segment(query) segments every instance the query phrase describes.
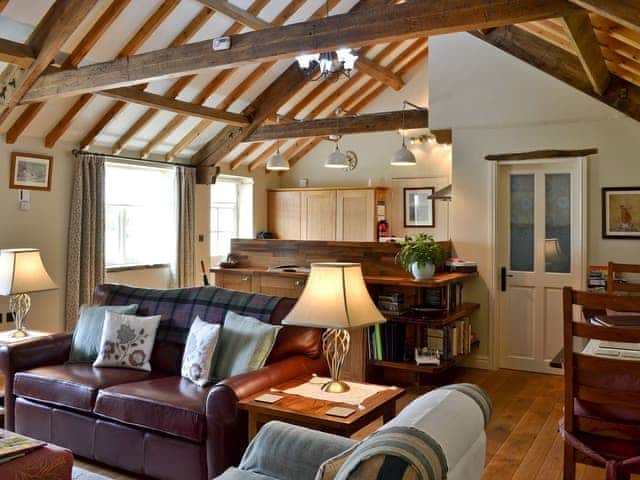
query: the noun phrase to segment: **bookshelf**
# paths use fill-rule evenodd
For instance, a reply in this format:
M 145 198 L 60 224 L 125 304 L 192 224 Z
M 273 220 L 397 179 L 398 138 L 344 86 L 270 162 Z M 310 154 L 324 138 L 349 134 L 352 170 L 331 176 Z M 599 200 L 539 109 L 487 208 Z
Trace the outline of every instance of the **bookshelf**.
M 365 333 L 366 381 L 382 383 L 414 383 L 418 385 L 428 382 L 433 383 L 434 377 L 447 371 L 472 353 L 477 347 L 479 341 L 473 332 L 473 315 L 480 307 L 479 303 L 463 302 L 463 282 L 477 277 L 477 273 L 449 273 L 441 272 L 428 281 L 417 281 L 404 277 L 398 278 L 367 276 L 370 292 L 387 319 L 387 323 L 378 327 L 378 331 L 373 327 Z M 414 349 L 437 348 L 440 353 L 440 363 L 436 365 L 416 364 Z M 386 306 L 399 311 L 390 311 Z

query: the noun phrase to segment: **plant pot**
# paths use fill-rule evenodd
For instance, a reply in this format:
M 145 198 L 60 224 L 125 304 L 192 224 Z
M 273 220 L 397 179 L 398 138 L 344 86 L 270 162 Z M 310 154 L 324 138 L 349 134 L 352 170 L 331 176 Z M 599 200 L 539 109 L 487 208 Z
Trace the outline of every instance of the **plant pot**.
M 411 272 L 415 280 L 420 281 L 429 279 L 433 277 L 435 270 L 435 265 L 432 263 L 430 263 L 419 265 L 415 262 L 411 264 Z

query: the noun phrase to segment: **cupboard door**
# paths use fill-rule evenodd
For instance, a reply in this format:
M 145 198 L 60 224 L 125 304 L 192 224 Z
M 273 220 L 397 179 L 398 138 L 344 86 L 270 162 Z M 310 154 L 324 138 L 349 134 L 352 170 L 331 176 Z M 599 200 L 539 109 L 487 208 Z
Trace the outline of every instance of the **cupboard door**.
M 344 190 L 337 192 L 337 222 L 336 239 L 340 241 L 376 241 L 375 205 L 375 190 Z
M 293 240 L 301 240 L 301 192 L 297 191 L 270 191 L 268 194 L 268 228 L 278 239 Z
M 302 220 L 301 231 L 301 240 L 311 240 L 332 241 L 336 240 L 336 190 L 315 190 L 302 192 L 302 201 L 301 216 Z

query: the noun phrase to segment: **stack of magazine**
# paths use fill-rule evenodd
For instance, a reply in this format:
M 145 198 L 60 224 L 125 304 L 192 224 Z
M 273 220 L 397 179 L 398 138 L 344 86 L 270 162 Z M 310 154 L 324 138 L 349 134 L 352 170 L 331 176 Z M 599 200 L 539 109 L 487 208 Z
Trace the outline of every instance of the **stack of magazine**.
M 11 432 L 3 430 L 0 430 L 0 464 L 2 464 L 23 456 L 47 444 L 41 441 L 36 440 Z

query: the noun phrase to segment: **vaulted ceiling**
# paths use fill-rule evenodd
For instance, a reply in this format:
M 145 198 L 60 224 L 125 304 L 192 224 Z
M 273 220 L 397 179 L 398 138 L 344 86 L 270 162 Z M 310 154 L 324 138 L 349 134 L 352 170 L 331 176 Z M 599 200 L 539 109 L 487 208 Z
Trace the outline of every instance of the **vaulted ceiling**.
M 332 117 L 338 108 L 353 116 L 388 88 L 401 90 L 410 71 L 428 58 L 427 35 L 466 30 L 631 116 L 640 120 L 640 8 L 633 2 L 582 0 L 474 0 L 466 1 L 424 0 L 329 0 L 330 18 L 323 0 L 47 0 L 0 0 L 0 62 L 0 102 L 1 131 L 9 144 L 24 136 L 42 138 L 47 148 L 65 140 L 86 149 L 97 146 L 144 157 L 157 155 L 169 161 L 188 162 L 209 166 L 225 162 L 235 169 L 245 165 L 251 170 L 262 167 L 276 149 L 273 130 L 258 127 L 274 123 L 278 115 L 282 124 Z M 297 52 L 328 49 L 343 45 L 358 47 L 359 60 L 350 79 L 313 82 L 302 76 L 293 58 Z M 282 152 L 293 164 L 326 138 L 311 129 L 301 139 L 279 133 Z M 230 34 L 233 48 L 226 52 L 212 52 L 211 39 Z

